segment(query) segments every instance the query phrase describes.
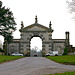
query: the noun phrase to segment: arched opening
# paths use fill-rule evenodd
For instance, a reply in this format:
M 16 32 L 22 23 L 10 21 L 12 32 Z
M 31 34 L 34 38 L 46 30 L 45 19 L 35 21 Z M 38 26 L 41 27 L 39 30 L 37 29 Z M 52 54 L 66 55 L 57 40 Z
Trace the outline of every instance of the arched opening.
M 33 37 L 30 42 L 30 56 L 33 56 L 31 57 L 36 56 L 41 57 L 42 55 L 42 39 L 39 37 Z

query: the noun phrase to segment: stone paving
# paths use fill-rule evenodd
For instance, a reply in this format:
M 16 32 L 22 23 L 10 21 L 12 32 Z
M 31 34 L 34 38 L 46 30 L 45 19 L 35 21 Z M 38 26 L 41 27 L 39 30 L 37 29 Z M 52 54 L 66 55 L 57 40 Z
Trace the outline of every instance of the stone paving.
M 54 73 L 62 72 L 69 71 L 75 71 L 75 66 L 69 65 L 65 65 L 57 63 L 54 62 L 46 58 L 42 57 L 28 57 L 24 58 L 13 61 L 1 64 L 0 65 L 0 75 L 40 75 Z

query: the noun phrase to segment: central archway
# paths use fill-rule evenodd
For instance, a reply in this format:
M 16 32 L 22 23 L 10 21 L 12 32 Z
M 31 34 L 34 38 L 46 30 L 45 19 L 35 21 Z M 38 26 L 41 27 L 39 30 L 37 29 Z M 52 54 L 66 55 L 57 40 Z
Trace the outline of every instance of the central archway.
M 32 58 L 35 54 L 39 57 L 42 56 L 42 39 L 39 37 L 33 37 L 32 39 L 31 37 L 30 44 L 30 56 L 32 56 Z

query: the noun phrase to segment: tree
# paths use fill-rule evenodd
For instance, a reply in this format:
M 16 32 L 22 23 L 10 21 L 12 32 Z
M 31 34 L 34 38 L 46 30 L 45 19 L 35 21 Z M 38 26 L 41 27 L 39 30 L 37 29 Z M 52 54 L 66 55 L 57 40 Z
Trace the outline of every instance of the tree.
M 68 53 L 68 51 L 66 47 L 65 46 L 63 55 L 67 55 Z
M 2 48 L 0 48 L 0 52 L 4 52 Z
M 1 47 L 0 49 L 0 52 L 3 56 L 4 52 L 4 51 Z
M 5 6 L 2 7 L 2 2 L 0 0 L 0 35 L 2 35 L 3 36 L 6 41 L 7 39 L 8 44 L 12 38 L 11 34 L 12 36 L 12 31 L 15 31 L 16 29 L 15 24 L 16 26 L 16 23 L 14 19 L 14 17 L 12 11 L 11 12 L 9 8 L 5 8 Z

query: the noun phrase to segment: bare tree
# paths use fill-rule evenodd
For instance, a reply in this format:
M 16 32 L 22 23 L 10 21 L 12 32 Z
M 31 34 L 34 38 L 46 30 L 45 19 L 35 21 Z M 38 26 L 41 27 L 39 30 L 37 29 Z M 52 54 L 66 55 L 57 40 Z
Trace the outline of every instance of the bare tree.
M 70 0 L 65 1 L 68 3 L 68 8 L 69 6 L 70 13 L 75 13 L 75 0 L 69 1 Z
M 66 1 L 68 5 L 69 11 L 73 16 L 72 19 L 75 19 L 75 15 L 74 17 L 75 13 L 75 0 L 71 0 L 71 1 L 68 0 Z

